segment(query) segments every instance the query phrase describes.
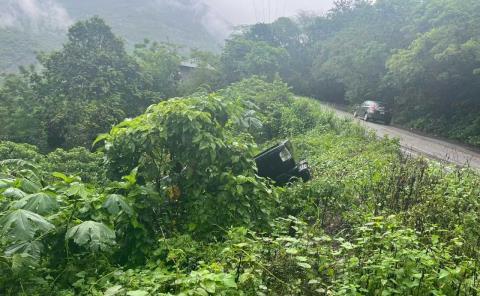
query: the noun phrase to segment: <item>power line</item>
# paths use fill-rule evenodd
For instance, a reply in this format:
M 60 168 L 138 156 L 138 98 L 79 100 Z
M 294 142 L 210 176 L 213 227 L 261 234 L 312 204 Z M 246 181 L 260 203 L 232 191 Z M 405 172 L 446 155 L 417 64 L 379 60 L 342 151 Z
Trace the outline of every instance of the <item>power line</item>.
M 280 0 L 276 0 L 278 1 L 274 1 L 275 4 L 274 9 L 275 7 L 274 12 L 274 19 L 278 18 L 278 16 L 279 10 L 278 12 L 279 4 Z
M 266 3 L 267 5 L 266 1 L 268 0 L 262 0 L 262 23 L 265 23 L 266 21 Z
M 268 23 L 272 22 L 271 21 L 271 0 L 268 0 Z

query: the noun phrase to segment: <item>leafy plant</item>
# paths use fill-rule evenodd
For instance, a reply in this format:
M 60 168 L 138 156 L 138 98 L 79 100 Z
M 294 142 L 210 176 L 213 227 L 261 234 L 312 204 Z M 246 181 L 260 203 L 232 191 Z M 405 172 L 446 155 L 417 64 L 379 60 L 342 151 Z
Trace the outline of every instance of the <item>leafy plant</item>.
M 80 246 L 88 247 L 92 252 L 109 250 L 111 246 L 115 244 L 115 233 L 105 225 L 102 223 L 91 221 L 85 221 L 78 225 L 71 228 L 67 231 L 65 236 L 66 240 L 73 239 L 74 242 Z
M 6 143 L 20 159 L 0 160 L 0 295 L 330 295 L 474 295 L 479 291 L 478 266 L 479 174 L 468 169 L 448 168 L 427 160 L 407 157 L 400 153 L 398 141 L 377 138 L 352 122 L 338 118 L 311 99 L 294 97 L 282 82 L 267 83 L 257 78 L 250 78 L 212 95 L 200 94 L 159 103 L 137 118 L 124 121 L 97 139 L 105 142 L 105 152 L 92 154 L 82 149 L 38 156 L 33 163 L 22 158 L 32 152 L 26 147 Z M 295 145 L 295 158 L 308 160 L 314 177 L 309 183 L 298 182 L 278 189 L 256 174 L 253 158 L 256 152 L 288 135 Z M 52 168 L 63 166 L 67 172 L 51 172 Z M 277 126 L 271 117 L 278 113 Z M 100 160 L 105 154 L 106 164 Z M 109 170 L 110 180 L 104 175 Z
M 8 235 L 9 240 L 14 241 L 27 241 L 33 239 L 37 233 L 44 233 L 54 229 L 54 225 L 48 222 L 46 219 L 39 215 L 30 211 L 22 209 L 16 209 L 18 210 L 13 210 L 7 213 L 2 217 L 0 221 L 0 225 L 2 225 L 2 231 L 3 235 Z
M 227 128 L 235 122 L 238 107 L 215 96 L 202 96 L 169 101 L 150 107 L 146 114 L 132 120 L 128 120 L 113 128 L 110 134 L 102 137 L 106 140 L 106 152 L 109 169 L 113 177 L 128 173 L 134 169 L 137 173 L 136 180 L 155 192 L 155 196 L 147 197 L 152 208 L 143 209 L 144 216 L 152 216 L 151 210 L 162 213 L 153 219 L 161 219 L 159 223 L 168 225 L 167 230 L 172 231 L 176 229 L 214 233 L 221 230 L 215 227 L 236 224 L 261 225 L 268 216 L 268 205 L 274 202 L 273 190 L 264 184 L 255 174 L 252 157 L 255 146 L 247 136 L 240 143 Z

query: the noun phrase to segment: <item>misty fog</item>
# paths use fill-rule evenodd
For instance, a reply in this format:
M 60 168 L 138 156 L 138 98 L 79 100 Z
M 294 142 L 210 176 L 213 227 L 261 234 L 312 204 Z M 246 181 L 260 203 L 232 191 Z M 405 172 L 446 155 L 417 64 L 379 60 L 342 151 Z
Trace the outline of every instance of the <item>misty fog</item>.
M 199 17 L 204 19 L 206 25 L 214 26 L 210 30 L 216 30 L 226 33 L 227 27 L 232 25 L 249 24 L 259 22 L 272 22 L 277 18 L 283 16 L 291 16 L 303 11 L 311 11 L 317 13 L 322 13 L 328 10 L 332 6 L 333 0 L 247 0 L 243 1 L 229 0 L 149 0 L 160 5 L 168 5 L 186 7 L 195 10 L 201 10 Z M 44 26 L 66 29 L 72 22 L 72 18 L 64 7 L 70 0 L 0 0 L 0 4 L 2 8 L 0 12 L 0 27 L 16 27 L 27 24 L 34 27 L 41 25 Z M 145 2 L 140 3 L 132 0 L 132 4 L 137 4 L 141 5 Z
M 281 16 L 292 16 L 302 11 L 310 11 L 321 14 L 331 8 L 333 4 L 333 0 L 246 0 L 242 1 L 228 0 L 201 0 L 204 2 L 210 7 L 235 25 L 262 22 L 270 22 Z

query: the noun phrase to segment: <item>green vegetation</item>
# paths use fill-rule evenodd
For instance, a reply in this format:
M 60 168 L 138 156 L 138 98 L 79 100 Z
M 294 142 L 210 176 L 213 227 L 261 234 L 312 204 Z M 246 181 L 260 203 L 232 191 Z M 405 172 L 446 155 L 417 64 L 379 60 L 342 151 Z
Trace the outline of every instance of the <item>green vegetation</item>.
M 174 47 L 155 43 L 151 44 L 147 41 L 138 45 L 132 56 L 127 54 L 123 43 L 100 18 L 95 17 L 83 22 L 78 22 L 69 29 L 68 38 L 62 49 L 39 57 L 42 68 L 38 72 L 34 68 L 22 69 L 20 73 L 7 76 L 0 91 L 0 97 L 3 103 L 0 109 L 0 133 L 4 140 L 34 144 L 44 151 L 50 151 L 56 148 L 72 148 L 78 146 L 88 147 L 98 134 L 106 131 L 113 125 L 128 117 L 136 116 L 152 103 L 173 95 L 177 87 L 177 76 L 180 59 Z
M 219 51 L 223 36 L 217 28 L 208 27 L 204 20 L 208 17 L 209 9 L 193 0 L 167 1 L 136 0 L 133 10 L 131 0 L 91 0 L 79 1 L 57 0 L 63 5 L 74 20 L 85 19 L 97 15 L 106 20 L 112 27 L 114 32 L 126 40 L 129 47 L 142 42 L 144 38 L 177 44 L 190 48 L 196 48 L 213 51 Z M 218 20 L 220 24 L 224 20 Z
M 112 26 L 114 32 L 124 40 L 129 50 L 134 48 L 135 44 L 143 42 L 144 38 L 161 42 L 166 42 L 178 44 L 186 48 L 195 48 L 218 52 L 225 33 L 225 28 L 211 28 L 204 21 L 208 16 L 209 12 L 206 7 L 200 7 L 192 1 L 163 1 L 141 0 L 135 1 L 135 8 L 132 9 L 132 2 L 127 0 L 90 0 L 78 1 L 54 0 L 45 2 L 39 7 L 48 7 L 50 11 L 41 11 L 45 16 L 46 20 L 39 19 L 28 15 L 22 9 L 10 4 L 10 0 L 1 0 L 0 4 L 4 10 L 5 16 L 15 19 L 14 24 L 4 26 L 2 21 L 0 25 L 0 73 L 14 73 L 19 66 L 35 63 L 36 52 L 57 50 L 66 41 L 65 34 L 66 23 L 99 16 Z M 49 14 L 62 13 L 66 14 L 66 19 L 57 20 Z
M 367 99 L 379 99 L 392 105 L 394 112 L 394 122 L 476 146 L 480 145 L 480 122 L 477 115 L 480 110 L 478 95 L 480 61 L 477 20 L 480 15 L 480 4 L 473 0 L 446 0 L 412 1 L 385 0 L 372 2 L 364 0 L 336 1 L 336 6 L 324 16 L 301 16 L 296 19 L 281 18 L 271 24 L 258 24 L 246 27 L 229 37 L 220 55 L 195 50 L 187 57 L 176 45 L 142 41 L 138 36 L 162 40 L 156 36 L 137 33 L 137 44 L 129 54 L 121 40 L 97 17 L 73 25 L 70 29 L 63 49 L 38 57 L 43 70 L 37 71 L 27 70 L 21 75 L 7 76 L 0 91 L 0 96 L 5 103 L 0 108 L 0 113 L 14 114 L 11 119 L 0 125 L 0 132 L 4 139 L 34 144 L 47 151 L 60 147 L 71 148 L 80 145 L 87 147 L 96 134 L 104 132 L 124 118 L 137 116 L 149 105 L 165 98 L 188 95 L 197 91 L 211 92 L 253 75 L 259 75 L 270 81 L 280 78 L 291 86 L 294 93 L 342 104 L 357 104 Z M 179 76 L 181 62 L 190 58 L 198 66 Z M 43 102 L 39 105 L 37 96 L 57 107 L 42 111 Z M 78 7 L 85 2 L 73 5 L 80 15 L 89 15 Z M 75 118 L 82 112 L 92 119 Z M 100 37 L 106 38 L 103 44 L 94 40 Z M 98 73 L 92 69 L 101 64 Z
M 141 116 L 121 122 L 108 133 L 98 137 L 96 145 L 104 142 L 103 152 L 91 154 L 84 150 L 58 151 L 43 156 L 33 146 L 3 142 L 0 146 L 1 159 L 15 158 L 1 161 L 0 200 L 1 258 L 0 292 L 5 295 L 390 295 L 473 295 L 480 288 L 477 280 L 480 177 L 472 171 L 461 169 L 447 170 L 424 160 L 407 158 L 400 153 L 398 143 L 389 139 L 379 140 L 351 121 L 337 118 L 313 100 L 295 97 L 282 82 L 267 83 L 255 77 L 232 85 L 214 94 L 198 93 L 185 98 L 171 99 L 152 106 Z M 253 155 L 264 147 L 288 136 L 295 142 L 297 158 L 307 158 L 314 171 L 314 179 L 307 183 L 299 182 L 285 188 L 274 187 L 270 182 L 255 175 Z M 97 163 L 104 155 L 106 162 Z M 98 177 L 91 178 L 96 168 Z
M 20 65 L 27 65 L 35 62 L 35 54 L 34 50 L 45 50 L 50 48 L 48 47 L 44 47 L 38 44 L 39 41 L 35 40 L 27 33 L 17 29 L 6 29 L 0 28 L 0 40 L 2 40 L 0 48 L 0 73 L 9 72 L 15 72 Z
M 208 90 L 219 87 L 221 83 L 221 74 L 211 66 L 217 66 L 219 62 L 217 57 L 210 53 L 197 50 L 192 51 L 191 56 L 198 66 L 190 70 L 188 77 L 181 77 L 180 68 L 183 58 L 177 46 L 145 40 L 136 45 L 132 53 L 128 53 L 122 40 L 114 34 L 109 26 L 97 16 L 77 23 L 69 28 L 67 41 L 60 50 L 40 55 L 38 61 L 41 67 L 37 70 L 33 66 L 21 68 L 19 73 L 6 75 L 0 86 L 0 139 L 21 143 L 35 144 L 43 152 L 50 152 L 57 148 L 70 149 L 79 146 L 90 148 L 92 142 L 98 134 L 106 132 L 114 125 L 126 118 L 140 115 L 149 105 L 180 94 L 189 94 L 201 88 Z
M 341 0 L 326 17 L 302 17 L 295 21 L 283 18 L 272 24 L 258 24 L 232 36 L 220 56 L 196 50 L 190 54 L 199 67 L 180 74 L 182 57 L 177 46 L 144 40 L 129 53 L 122 42 L 98 16 L 76 23 L 70 28 L 63 48 L 38 56 L 41 68 L 29 67 L 5 77 L 0 88 L 0 295 L 9 295 L 372 295 L 477 295 L 479 291 L 478 270 L 479 263 L 480 175 L 468 169 L 445 167 L 423 159 L 404 156 L 396 140 L 377 138 L 350 120 L 337 118 L 317 101 L 297 96 L 292 92 L 354 103 L 371 96 L 392 100 L 400 112 L 396 120 L 423 127 L 449 125 L 458 138 L 474 144 L 478 136 L 475 119 L 478 65 L 475 15 L 480 7 L 475 1 L 415 1 L 379 0 L 375 2 Z M 295 144 L 295 159 L 307 159 L 314 173 L 309 183 L 299 181 L 282 188 L 257 175 L 253 157 L 265 148 L 288 137 Z M 466 120 L 450 121 L 464 113 Z
M 394 121 L 400 124 L 479 146 L 480 122 L 477 115 L 480 110 L 479 92 L 480 76 L 480 49 L 478 20 L 480 16 L 480 3 L 475 0 L 430 0 L 426 1 L 406 0 L 345 0 L 336 2 L 336 6 L 324 16 L 300 16 L 296 21 L 282 18 L 270 24 L 256 24 L 233 36 L 227 41 L 222 56 L 227 81 L 233 82 L 254 74 L 272 78 L 276 73 L 293 88 L 296 93 L 342 104 L 357 104 L 367 99 L 378 99 L 392 103 L 395 112 Z

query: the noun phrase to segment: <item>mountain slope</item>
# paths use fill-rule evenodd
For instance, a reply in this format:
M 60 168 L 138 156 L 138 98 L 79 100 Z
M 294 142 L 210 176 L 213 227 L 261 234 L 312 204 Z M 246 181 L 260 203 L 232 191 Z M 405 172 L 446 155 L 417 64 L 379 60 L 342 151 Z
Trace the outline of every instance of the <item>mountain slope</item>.
M 216 18 L 214 23 L 212 12 L 202 1 L 194 0 L 84 0 L 80 1 L 72 0 L 0 0 L 0 72 L 11 72 L 16 70 L 17 66 L 35 62 L 35 51 L 47 51 L 60 47 L 65 39 L 67 27 L 75 21 L 97 15 L 105 19 L 115 33 L 124 38 L 129 48 L 147 38 L 151 40 L 175 43 L 188 48 L 199 48 L 207 50 L 217 50 L 229 29 L 228 22 Z

